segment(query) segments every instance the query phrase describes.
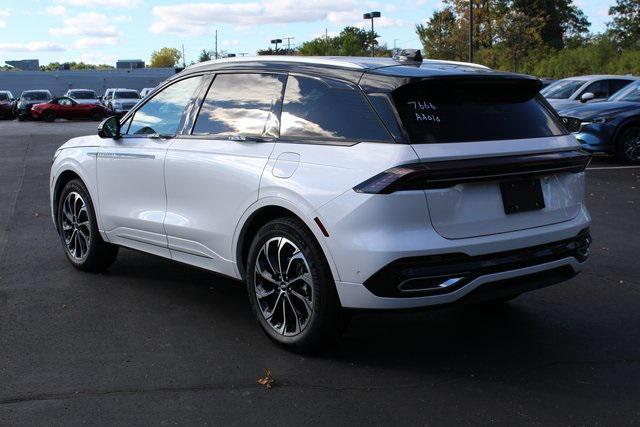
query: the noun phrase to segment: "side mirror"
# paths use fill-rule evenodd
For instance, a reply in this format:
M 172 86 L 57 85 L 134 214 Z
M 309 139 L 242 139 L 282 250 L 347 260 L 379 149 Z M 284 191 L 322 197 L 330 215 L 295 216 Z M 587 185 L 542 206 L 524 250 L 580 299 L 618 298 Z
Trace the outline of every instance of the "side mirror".
M 581 102 L 585 103 L 595 98 L 595 96 L 594 94 L 590 92 L 586 92 L 580 97 Z
M 102 121 L 98 127 L 98 136 L 102 138 L 107 138 L 120 139 L 122 135 L 121 134 L 121 128 L 119 118 L 116 116 L 111 116 Z

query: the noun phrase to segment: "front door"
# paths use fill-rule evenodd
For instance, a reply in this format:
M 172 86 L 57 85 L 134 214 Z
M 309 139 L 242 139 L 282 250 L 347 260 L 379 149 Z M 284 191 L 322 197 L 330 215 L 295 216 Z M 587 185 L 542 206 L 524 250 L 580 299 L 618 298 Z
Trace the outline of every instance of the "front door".
M 184 123 L 185 110 L 193 103 L 193 96 L 201 83 L 202 77 L 198 76 L 181 80 L 167 87 L 139 108 L 123 126 L 121 139 L 104 139 L 98 152 L 97 170 L 102 223 L 106 234 L 111 242 L 126 246 L 169 257 L 166 235 L 163 224 L 166 211 L 166 200 L 164 174 L 164 166 L 167 150 Z

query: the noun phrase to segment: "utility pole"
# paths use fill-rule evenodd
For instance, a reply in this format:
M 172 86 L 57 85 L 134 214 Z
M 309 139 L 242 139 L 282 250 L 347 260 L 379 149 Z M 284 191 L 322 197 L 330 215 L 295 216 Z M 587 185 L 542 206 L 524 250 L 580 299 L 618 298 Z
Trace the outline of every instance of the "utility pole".
M 326 27 L 325 29 L 325 49 L 324 54 L 326 57 L 328 48 L 329 43 L 328 38 L 328 31 Z
M 218 59 L 218 31 L 216 28 L 215 33 L 215 59 Z
M 183 68 L 186 68 L 186 62 L 185 55 L 184 44 L 182 44 L 182 54 L 183 64 Z
M 474 62 L 474 27 L 473 4 L 473 0 L 469 0 L 469 62 L 472 63 Z
M 375 12 L 371 12 L 363 14 L 363 19 L 370 19 L 371 21 L 371 57 L 375 57 L 375 39 L 374 34 L 375 36 L 374 27 L 374 18 L 378 18 L 381 17 L 381 13 L 378 11 L 373 11 Z
M 291 45 L 291 40 L 295 39 L 295 37 L 283 37 L 283 39 L 287 40 L 287 52 L 290 53 Z

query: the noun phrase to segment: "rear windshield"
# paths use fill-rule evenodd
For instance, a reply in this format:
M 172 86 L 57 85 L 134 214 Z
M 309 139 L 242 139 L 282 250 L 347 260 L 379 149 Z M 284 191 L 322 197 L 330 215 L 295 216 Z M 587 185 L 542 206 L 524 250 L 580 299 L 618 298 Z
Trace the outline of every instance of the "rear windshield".
M 397 110 L 413 144 L 483 141 L 535 138 L 546 137 L 565 134 L 564 129 L 557 119 L 544 105 L 538 96 L 536 83 L 507 81 L 502 82 L 466 81 L 455 81 L 446 82 L 433 80 L 404 86 L 394 91 L 393 95 Z
M 114 97 L 114 98 L 119 99 L 137 99 L 139 98 L 139 94 L 137 92 L 133 91 L 116 91 Z
M 72 91 L 69 93 L 70 97 L 77 99 L 94 99 L 97 97 L 96 96 L 95 92 L 91 91 Z
M 34 101 L 43 100 L 48 100 L 50 97 L 48 93 L 44 92 L 26 92 L 28 93 L 23 93 L 21 97 L 25 100 L 30 100 Z

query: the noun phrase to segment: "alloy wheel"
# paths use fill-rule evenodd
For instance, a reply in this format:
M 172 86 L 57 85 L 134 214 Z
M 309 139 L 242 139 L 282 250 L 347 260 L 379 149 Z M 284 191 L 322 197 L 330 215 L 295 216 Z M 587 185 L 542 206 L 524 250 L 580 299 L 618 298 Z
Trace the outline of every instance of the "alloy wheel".
M 625 157 L 630 161 L 636 162 L 640 160 L 640 128 L 632 132 L 628 132 L 625 136 L 623 141 L 622 141 L 624 149 Z
M 81 195 L 75 191 L 69 193 L 64 200 L 62 207 L 61 225 L 64 242 L 69 255 L 76 261 L 82 261 L 87 255 L 91 240 L 91 232 L 89 216 L 87 205 Z
M 298 247 L 290 240 L 284 237 L 275 237 L 266 241 L 258 253 L 255 265 L 254 278 L 254 290 L 259 310 L 264 319 L 274 331 L 283 336 L 294 336 L 300 334 L 309 325 L 313 312 L 314 298 L 313 281 L 307 260 Z

